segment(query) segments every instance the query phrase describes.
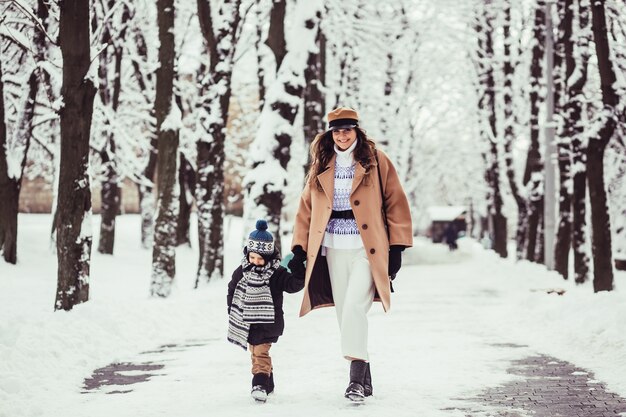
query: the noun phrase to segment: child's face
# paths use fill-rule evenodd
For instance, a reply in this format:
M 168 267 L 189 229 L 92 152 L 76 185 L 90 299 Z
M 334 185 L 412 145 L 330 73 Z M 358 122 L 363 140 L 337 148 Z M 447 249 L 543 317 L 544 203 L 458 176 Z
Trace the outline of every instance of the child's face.
M 265 259 L 259 254 L 257 253 L 251 252 L 248 254 L 249 262 L 257 266 L 264 266 L 265 264 Z

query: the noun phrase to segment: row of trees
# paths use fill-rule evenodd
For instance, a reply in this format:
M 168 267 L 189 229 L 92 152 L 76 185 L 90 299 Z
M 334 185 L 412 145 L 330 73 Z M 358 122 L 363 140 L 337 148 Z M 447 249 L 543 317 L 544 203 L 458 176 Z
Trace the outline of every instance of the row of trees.
M 476 24 L 479 81 L 477 85 L 481 115 L 481 135 L 490 148 L 484 153 L 487 164 L 486 180 L 489 185 L 489 212 L 495 250 L 503 257 L 507 256 L 507 229 L 502 207 L 502 188 L 501 167 L 505 170 L 506 182 L 517 207 L 517 258 L 544 263 L 544 205 L 554 201 L 551 195 L 544 195 L 546 158 L 555 158 L 558 162 L 558 219 L 554 257 L 556 270 L 567 280 L 569 273 L 569 254 L 573 248 L 575 282 L 582 283 L 588 279 L 590 268 L 586 247 L 588 232 L 586 221 L 587 202 L 590 208 L 594 291 L 612 290 L 613 286 L 612 232 L 606 185 L 624 177 L 624 164 L 607 164 L 605 156 L 607 149 L 618 156 L 626 153 L 623 137 L 626 105 L 620 98 L 626 87 L 623 76 L 626 64 L 623 60 L 626 7 L 622 3 L 613 1 L 563 0 L 553 4 L 545 0 L 537 0 L 526 10 L 512 6 L 509 2 L 484 1 L 478 9 Z M 524 171 L 521 181 L 516 174 L 513 148 L 520 139 L 529 141 Z M 556 155 L 546 154 L 542 146 L 542 130 L 544 126 L 556 130 Z M 513 33 L 514 13 L 531 27 L 529 50 L 523 50 L 524 31 Z M 554 78 L 553 98 L 554 118 L 544 122 L 547 112 L 548 92 L 545 80 L 548 76 Z M 546 44 L 549 40 L 554 42 L 553 69 L 546 67 Z M 525 54 L 531 55 L 530 66 L 522 68 Z M 623 190 L 614 189 L 616 202 Z M 618 235 L 623 236 L 622 226 L 617 229 Z M 555 30 L 545 25 L 553 21 Z
M 91 178 L 100 186 L 102 204 L 98 252 L 113 255 L 122 180 L 131 179 L 139 189 L 143 246 L 153 250 L 151 295 L 168 297 L 175 274 L 175 246 L 189 243 L 189 215 L 194 204 L 198 214 L 198 264 L 196 286 L 223 276 L 225 199 L 243 199 L 246 230 L 259 218 L 267 218 L 280 248 L 281 231 L 290 231 L 289 219 L 306 170 L 308 142 L 324 128 L 323 115 L 330 108 L 343 104 L 360 110 L 363 125 L 397 163 L 418 225 L 422 225 L 427 205 L 469 203 L 485 220 L 484 229 L 491 231 L 498 254 L 507 256 L 507 218 L 517 218 L 517 257 L 542 262 L 543 155 L 540 122 L 546 98 L 543 84 L 546 6 L 543 0 L 529 0 L 513 5 L 499 0 L 470 2 L 405 0 L 388 4 L 370 1 L 202 0 L 191 2 L 160 0 L 154 4 L 107 0 L 78 1 L 12 0 L 0 5 L 0 211 L 0 249 L 6 262 L 17 262 L 17 216 L 20 186 L 25 175 L 50 177 L 55 193 L 53 234 L 59 259 L 57 309 L 67 309 L 88 299 L 91 240 Z M 589 266 L 585 253 L 585 190 L 588 182 L 594 220 L 603 195 L 596 180 L 607 181 L 614 197 L 626 194 L 619 181 L 624 169 L 603 174 L 598 157 L 609 146 L 612 161 L 623 155 L 623 143 L 611 136 L 624 136 L 623 103 L 614 101 L 623 85 L 610 80 L 611 71 L 625 71 L 626 54 L 617 46 L 625 42 L 624 7 L 615 1 L 597 2 L 563 0 L 553 12 L 556 21 L 555 90 L 561 188 L 558 270 L 567 275 L 561 254 L 570 250 L 569 235 L 573 234 L 577 281 L 585 281 Z M 609 233 L 608 242 L 593 227 L 594 251 L 605 251 L 596 261 L 596 290 L 612 288 L 609 216 L 607 210 L 602 231 Z M 243 186 L 241 194 L 225 187 L 234 180 Z M 619 198 L 616 207 L 626 208 Z

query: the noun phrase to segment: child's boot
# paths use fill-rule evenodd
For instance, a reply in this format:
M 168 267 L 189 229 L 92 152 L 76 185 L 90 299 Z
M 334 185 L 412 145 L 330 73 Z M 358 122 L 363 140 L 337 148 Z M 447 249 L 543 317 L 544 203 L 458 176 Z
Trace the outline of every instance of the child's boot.
M 268 395 L 273 392 L 275 387 L 274 383 L 273 372 L 271 372 L 269 376 L 267 393 Z
M 258 402 L 264 402 L 267 400 L 268 388 L 269 376 L 263 373 L 253 374 L 251 396 Z

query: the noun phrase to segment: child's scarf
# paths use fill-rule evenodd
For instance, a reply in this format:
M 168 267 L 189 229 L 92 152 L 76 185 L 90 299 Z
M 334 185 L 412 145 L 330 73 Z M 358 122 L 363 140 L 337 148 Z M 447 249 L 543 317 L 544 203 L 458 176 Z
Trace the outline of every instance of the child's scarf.
M 270 278 L 280 265 L 280 259 L 275 258 L 261 267 L 251 264 L 245 255 L 242 262 L 243 277 L 238 283 L 235 289 L 229 315 L 228 341 L 242 347 L 246 351 L 250 324 L 265 323 L 274 323 L 275 319 L 274 305 L 269 283 Z

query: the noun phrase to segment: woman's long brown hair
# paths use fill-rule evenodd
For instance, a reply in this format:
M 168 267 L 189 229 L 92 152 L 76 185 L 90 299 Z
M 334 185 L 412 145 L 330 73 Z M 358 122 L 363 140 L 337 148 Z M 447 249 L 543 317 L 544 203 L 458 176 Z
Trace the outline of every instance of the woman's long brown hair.
M 331 130 L 316 135 L 310 146 L 311 164 L 307 177 L 307 181 L 315 184 L 321 192 L 322 188 L 317 176 L 325 170 L 326 166 L 335 153 Z M 359 162 L 365 169 L 368 175 L 371 167 L 375 165 L 375 156 L 376 144 L 372 139 L 368 138 L 364 130 L 356 126 L 357 144 L 353 152 L 355 161 Z

